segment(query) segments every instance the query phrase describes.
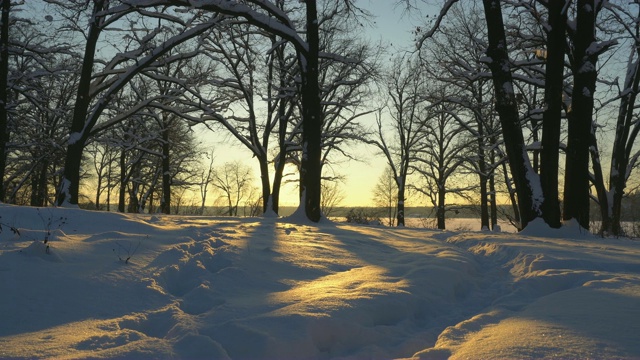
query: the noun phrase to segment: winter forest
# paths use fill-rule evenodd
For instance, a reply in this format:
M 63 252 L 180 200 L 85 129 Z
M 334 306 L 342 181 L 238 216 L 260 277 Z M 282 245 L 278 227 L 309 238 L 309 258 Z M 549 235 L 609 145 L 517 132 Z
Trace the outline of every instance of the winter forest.
M 572 218 L 587 230 L 594 213 L 601 220 L 592 232 L 620 235 L 624 199 L 639 194 L 637 137 L 640 129 L 636 99 L 640 83 L 640 5 L 626 1 L 570 0 L 495 1 L 446 1 L 439 9 L 419 0 L 398 0 L 396 4 L 424 24 L 413 29 L 414 45 L 399 52 L 365 36 L 374 19 L 367 10 L 367 2 L 351 0 L 294 1 L 80 0 L 2 0 L 0 57 L 0 200 L 9 204 L 64 207 L 91 204 L 95 209 L 169 214 L 178 210 L 188 190 L 203 211 L 209 192 L 214 188 L 230 215 L 238 215 L 238 207 L 249 204 L 252 214 L 279 212 L 280 191 L 284 183 L 297 182 L 301 207 L 309 220 L 317 222 L 332 204 L 335 188 L 343 176 L 336 164 L 354 158 L 353 146 L 363 145 L 387 161 L 375 195 L 380 204 L 393 210 L 396 225 L 405 225 L 405 200 L 435 208 L 438 227 L 443 229 L 450 195 L 478 205 L 482 229 L 496 226 L 499 204 L 510 204 L 513 220 L 520 230 L 539 217 L 554 229 Z M 252 155 L 241 161 L 213 164 L 217 153 L 242 147 Z M 214 150 L 201 146 L 193 133 L 196 126 L 224 139 Z M 258 168 L 256 180 L 248 172 Z
M 0 358 L 66 359 L 543 359 L 640 359 L 640 151 L 637 140 L 640 129 L 640 2 L 627 0 L 0 0 Z M 383 214 L 355 208 L 342 217 L 341 192 L 349 178 L 363 178 L 350 165 L 356 163 L 375 168 L 369 196 L 360 200 Z M 374 35 L 381 2 L 391 1 L 402 15 L 410 44 Z M 453 229 L 457 211 L 472 213 L 480 226 Z M 416 208 L 428 209 L 431 228 L 416 225 Z M 517 232 L 502 231 L 507 220 Z

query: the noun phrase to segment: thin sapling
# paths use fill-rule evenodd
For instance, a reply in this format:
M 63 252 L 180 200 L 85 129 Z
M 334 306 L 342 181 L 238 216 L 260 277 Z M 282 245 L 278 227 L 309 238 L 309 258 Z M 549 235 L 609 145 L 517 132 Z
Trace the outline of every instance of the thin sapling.
M 43 242 L 46 246 L 45 251 L 49 255 L 50 247 L 48 243 L 50 239 L 51 235 L 52 227 L 53 229 L 56 225 L 58 229 L 59 228 L 66 224 L 66 217 L 61 216 L 58 218 L 54 218 L 50 211 L 46 221 L 39 209 L 38 207 L 37 211 L 39 216 L 42 221 L 44 230 L 46 231 Z
M 118 257 L 121 262 L 127 264 L 131 258 L 137 251 L 142 241 L 138 241 L 134 248 L 134 243 L 128 240 L 126 245 L 123 245 L 120 241 L 116 241 L 117 251 L 114 247 L 113 251 Z

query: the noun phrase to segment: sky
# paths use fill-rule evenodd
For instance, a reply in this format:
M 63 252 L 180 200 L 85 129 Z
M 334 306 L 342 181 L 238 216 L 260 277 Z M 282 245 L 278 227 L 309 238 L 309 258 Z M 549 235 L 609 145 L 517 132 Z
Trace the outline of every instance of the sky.
M 63 208 L 36 208 L 0 204 L 0 358 L 221 359 L 398 359 L 485 358 L 640 359 L 640 240 L 595 237 L 570 223 L 562 229 L 549 229 L 541 219 L 520 233 L 477 231 L 442 231 L 410 227 L 392 228 L 331 222 L 310 223 L 301 212 L 285 218 L 270 217 L 248 218 L 126 214 Z

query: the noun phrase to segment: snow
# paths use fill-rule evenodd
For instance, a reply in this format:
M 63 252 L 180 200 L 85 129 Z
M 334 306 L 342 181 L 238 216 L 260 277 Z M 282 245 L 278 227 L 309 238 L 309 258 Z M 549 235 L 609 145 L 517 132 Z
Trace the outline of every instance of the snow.
M 0 205 L 0 357 L 55 358 L 311 359 L 420 358 L 640 358 L 640 242 L 627 239 L 603 239 L 588 234 L 572 223 L 557 231 L 536 220 L 522 233 L 459 232 L 353 225 L 322 220 L 318 225 L 297 217 L 236 218 L 105 213 L 65 208 L 45 209 Z M 49 251 L 42 240 L 48 235 Z
M 67 143 L 70 145 L 77 143 L 81 138 L 82 136 L 82 134 L 77 132 L 72 132 L 74 133 L 70 133 Z

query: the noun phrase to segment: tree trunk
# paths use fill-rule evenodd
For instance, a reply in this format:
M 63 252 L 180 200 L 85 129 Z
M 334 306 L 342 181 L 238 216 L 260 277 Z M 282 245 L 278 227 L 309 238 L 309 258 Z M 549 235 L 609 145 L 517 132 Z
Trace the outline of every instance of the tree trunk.
M 47 187 L 47 163 L 45 159 L 43 159 L 37 164 L 32 176 L 31 187 L 31 191 L 30 206 L 42 207 L 45 206 L 46 201 Z
M 496 95 L 496 108 L 501 122 L 506 151 L 512 176 L 517 193 L 520 217 L 520 228 L 523 229 L 527 224 L 540 215 L 539 211 L 540 195 L 536 193 L 540 183 L 536 183 L 537 175 L 533 172 L 525 146 L 515 98 L 512 76 L 506 46 L 507 42 L 505 34 L 501 8 L 499 0 L 483 0 L 488 33 L 488 42 L 487 55 L 491 60 L 488 65 L 491 71 Z
M 285 67 L 284 54 L 283 50 L 280 46 L 275 52 L 278 61 L 279 71 L 279 85 L 278 96 L 279 100 L 277 112 L 278 118 L 278 155 L 275 161 L 274 177 L 270 200 L 271 204 L 271 210 L 278 214 L 279 212 L 279 201 L 281 184 L 287 157 L 287 143 L 286 138 L 288 121 L 287 110 L 286 93 L 285 89 L 287 85 L 285 77 L 282 73 Z
M 397 182 L 398 187 L 397 208 L 397 226 L 400 227 L 404 227 L 405 225 L 405 205 L 404 201 L 405 199 L 405 195 L 404 178 L 403 178 L 401 183 Z
M 318 222 L 321 217 L 321 149 L 323 116 L 320 99 L 318 79 L 319 69 L 319 36 L 317 16 L 316 0 L 306 0 L 307 37 L 308 49 L 300 58 L 302 70 L 302 106 L 303 110 L 302 155 L 300 174 L 301 180 L 301 198 L 307 218 L 314 222 Z
M 542 214 L 545 221 L 551 228 L 559 228 L 561 224 L 560 220 L 561 216 L 558 189 L 558 177 L 559 155 L 562 108 L 562 93 L 564 86 L 563 78 L 564 72 L 565 42 L 565 31 L 567 19 L 566 7 L 566 0 L 555 0 L 549 2 L 549 24 L 551 28 L 547 37 L 547 50 L 545 82 L 545 110 L 543 114 L 543 126 L 541 160 L 541 170 L 540 174 L 542 190 L 544 198 L 542 205 Z
M 96 210 L 100 210 L 100 195 L 102 191 L 102 173 L 98 172 L 96 182 L 95 204 L 95 208 Z
M 601 222 L 599 233 L 603 235 L 611 231 L 612 223 L 612 218 L 610 208 L 611 204 L 606 187 L 604 183 L 604 178 L 596 136 L 595 132 L 597 127 L 593 124 L 590 138 L 591 142 L 590 151 L 592 161 L 593 175 L 593 185 L 595 189 L 599 207 L 600 208 Z
M 438 194 L 437 217 L 437 228 L 441 230 L 442 230 L 446 229 L 445 218 L 445 197 L 444 184 L 441 184 L 444 186 L 439 186 Z
M 125 203 L 126 187 L 128 179 L 126 172 L 126 153 L 123 148 L 120 153 L 120 178 L 119 182 L 120 184 L 119 189 L 118 212 L 125 213 Z
M 574 39 L 574 63 L 573 67 L 574 85 L 572 96 L 571 110 L 568 115 L 568 127 L 563 216 L 563 220 L 576 219 L 581 227 L 589 230 L 589 148 L 593 108 L 597 74 L 596 67 L 597 55 L 587 51 L 595 40 L 595 23 L 596 17 L 594 0 L 578 0 L 576 20 L 576 35 Z
M 81 165 L 84 148 L 84 141 L 76 141 L 68 144 L 63 173 L 63 178 L 60 184 L 60 188 L 58 192 L 57 206 L 71 205 L 78 206 L 79 185 Z
M 515 191 L 512 186 L 512 184 L 509 178 L 509 174 L 507 168 L 506 162 L 503 161 L 502 164 L 503 175 L 505 179 L 505 185 L 507 189 L 512 207 L 512 210 L 514 214 L 514 218 L 513 219 L 516 223 L 521 224 L 520 217 L 520 213 L 516 197 Z M 517 229 L 522 231 L 522 228 Z
M 8 75 L 9 63 L 8 54 L 9 32 L 9 22 L 10 0 L 1 0 L 0 31 L 0 202 L 4 202 L 6 190 L 4 184 L 6 161 L 6 147 L 9 140 L 8 127 Z
M 632 132 L 633 124 L 635 120 L 634 111 L 640 84 L 640 42 L 637 38 L 634 49 L 636 51 L 635 58 L 635 63 L 627 72 L 627 79 L 625 79 L 625 89 L 626 95 L 622 97 L 618 114 L 613 150 L 611 157 L 610 174 L 609 183 L 611 195 L 609 207 L 610 213 L 609 228 L 605 229 L 616 236 L 622 235 L 621 218 L 622 204 L 622 200 L 627 179 L 627 166 L 628 168 L 632 148 L 638 133 L 638 122 Z M 635 26 L 636 33 L 640 32 L 640 26 L 637 22 Z
M 63 176 L 57 196 L 57 205 L 61 206 L 65 204 L 77 205 L 78 201 L 80 173 L 83 152 L 86 140 L 88 136 L 84 128 L 90 101 L 89 93 L 93 70 L 96 47 L 101 30 L 100 25 L 100 18 L 96 15 L 103 10 L 105 6 L 105 0 L 93 0 L 94 6 L 90 23 L 89 32 L 87 38 L 80 78 L 75 103 L 73 116 L 63 172 Z
M 31 206 L 39 206 L 37 196 L 39 192 L 38 187 L 39 183 L 38 182 L 38 175 L 39 171 L 37 169 L 37 165 L 30 177 L 31 184 L 30 205 Z
M 170 156 L 169 127 L 169 123 L 165 117 L 167 115 L 163 113 L 162 146 L 162 189 L 161 212 L 164 214 L 171 214 L 171 181 Z
M 138 185 L 134 183 L 133 189 L 130 190 L 129 195 L 129 203 L 127 208 L 127 212 L 130 213 L 139 213 L 139 208 L 138 189 Z
M 490 230 L 496 230 L 496 227 L 498 224 L 497 220 L 498 216 L 496 195 L 495 178 L 493 171 L 489 177 L 490 207 L 490 221 L 491 225 Z
M 489 217 L 487 185 L 487 176 L 488 170 L 486 164 L 484 145 L 485 141 L 484 134 L 484 128 L 481 119 L 477 119 L 478 129 L 478 137 L 477 141 L 478 147 L 478 169 L 479 175 L 480 197 L 480 210 L 481 230 L 490 229 L 489 221 Z
M 272 210 L 277 214 L 279 213 L 279 204 L 280 192 L 285 163 L 285 157 L 287 156 L 282 153 L 283 150 L 281 146 L 281 152 L 278 156 L 276 163 L 274 174 L 273 189 L 271 193 L 270 201 L 271 201 Z
M 269 204 L 269 200 L 271 197 L 271 187 L 268 168 L 268 160 L 266 154 L 262 153 L 259 158 L 260 176 L 261 183 L 262 189 L 262 212 L 265 213 L 268 209 Z
M 111 194 L 113 186 L 112 185 L 112 164 L 113 158 L 110 154 L 109 161 L 107 168 L 107 186 L 106 211 L 110 213 L 111 207 L 110 208 L 111 203 Z

